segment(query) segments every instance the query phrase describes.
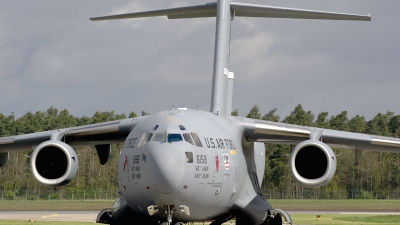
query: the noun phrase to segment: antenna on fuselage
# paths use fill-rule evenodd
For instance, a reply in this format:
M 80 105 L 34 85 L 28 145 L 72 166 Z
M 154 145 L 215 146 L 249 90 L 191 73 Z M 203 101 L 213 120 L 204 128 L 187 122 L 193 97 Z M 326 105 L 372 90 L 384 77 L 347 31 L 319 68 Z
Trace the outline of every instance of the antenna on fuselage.
M 213 80 L 212 84 L 211 105 L 210 111 L 218 115 L 230 115 L 232 108 L 233 84 L 234 74 L 228 68 L 230 38 L 231 36 L 231 21 L 236 17 L 255 17 L 278 18 L 305 19 L 343 20 L 371 21 L 371 15 L 360 15 L 308 10 L 260 5 L 232 2 L 229 0 L 218 0 L 216 2 L 200 5 L 148 11 L 100 17 L 90 18 L 93 21 L 122 19 L 146 17 L 166 16 L 170 19 L 199 18 L 206 17 L 216 17 L 215 47 L 214 52 Z

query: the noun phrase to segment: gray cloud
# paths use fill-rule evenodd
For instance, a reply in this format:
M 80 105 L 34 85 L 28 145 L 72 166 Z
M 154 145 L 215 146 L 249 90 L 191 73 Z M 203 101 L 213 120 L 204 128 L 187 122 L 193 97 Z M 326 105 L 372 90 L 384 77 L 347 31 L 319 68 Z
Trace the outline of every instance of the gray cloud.
M 40 0 L 24 2 L 12 1 L 2 3 L 0 14 L 0 113 L 7 114 L 14 112 L 19 116 L 29 111 L 44 110 L 51 106 L 61 109 L 66 108 L 76 116 L 91 115 L 96 111 L 113 110 L 117 113 L 128 113 L 133 110 L 154 112 L 175 106 L 195 108 L 198 104 L 204 111 L 209 109 L 212 74 L 215 22 L 214 18 L 181 20 L 170 20 L 163 18 L 100 22 L 90 22 L 89 17 L 134 11 L 206 3 L 200 0 L 180 1 L 157 1 L 153 0 L 121 1 L 90 0 L 81 2 Z M 397 23 L 400 19 L 395 9 L 399 8 L 400 2 L 385 0 L 378 1 L 364 0 L 326 2 L 314 0 L 304 1 L 284 0 L 242 0 L 249 3 L 262 4 L 361 14 L 372 14 L 373 22 L 325 21 L 237 18 L 233 22 L 230 67 L 235 73 L 234 107 L 243 115 L 255 104 L 259 105 L 263 113 L 276 107 L 280 116 L 285 116 L 299 103 L 315 113 L 328 110 L 333 115 L 347 109 L 350 116 L 361 115 L 371 118 L 379 112 L 390 110 L 400 113 L 400 105 L 398 100 L 400 81 L 400 46 L 398 42 L 400 35 Z

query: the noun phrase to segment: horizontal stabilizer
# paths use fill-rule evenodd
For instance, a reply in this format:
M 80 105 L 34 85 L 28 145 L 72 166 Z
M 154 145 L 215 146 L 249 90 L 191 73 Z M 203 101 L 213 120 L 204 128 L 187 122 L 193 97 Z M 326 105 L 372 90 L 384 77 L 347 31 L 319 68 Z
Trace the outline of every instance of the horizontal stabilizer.
M 254 17 L 277 18 L 307 19 L 339 20 L 350 20 L 371 21 L 371 15 L 361 15 L 349 14 L 330 12 L 318 11 L 299 9 L 279 7 L 232 2 L 230 3 L 231 11 L 238 17 Z M 197 18 L 208 17 L 216 17 L 217 3 L 214 2 L 205 4 L 192 6 L 166 9 L 148 11 L 122 14 L 91 18 L 89 18 L 93 21 L 110 20 L 149 17 L 167 16 L 170 19 Z
M 123 19 L 136 18 L 149 17 L 168 16 L 168 18 L 191 18 L 208 17 L 212 16 L 215 17 L 216 13 L 216 9 L 217 3 L 207 3 L 207 4 L 175 8 L 165 9 L 148 11 L 140 12 L 115 15 L 101 17 L 89 18 L 93 21 L 110 20 Z M 185 15 L 182 17 L 180 16 Z
M 307 19 L 313 19 L 336 20 L 352 20 L 371 21 L 370 15 L 361 15 L 349 14 L 330 12 L 318 11 L 299 9 L 278 7 L 258 5 L 241 3 L 237 3 L 231 2 L 231 10 L 235 11 L 235 16 L 244 17 L 256 17 L 279 18 Z

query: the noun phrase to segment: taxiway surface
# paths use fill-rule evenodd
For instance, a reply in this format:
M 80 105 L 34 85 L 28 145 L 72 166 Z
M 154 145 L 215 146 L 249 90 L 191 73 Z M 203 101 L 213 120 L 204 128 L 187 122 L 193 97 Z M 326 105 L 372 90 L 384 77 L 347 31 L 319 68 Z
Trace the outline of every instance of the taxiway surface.
M 36 221 L 40 220 L 45 221 L 71 221 L 90 222 L 94 222 L 98 215 L 99 211 L 4 211 L 0 213 L 0 220 L 28 220 L 32 219 Z
M 4 211 L 0 213 L 0 220 L 28 220 L 32 219 L 36 221 L 40 220 L 45 221 L 69 221 L 90 222 L 94 222 L 99 212 L 100 211 Z M 289 215 L 300 214 L 322 215 L 333 214 L 338 214 L 347 215 L 351 214 L 356 215 L 400 215 L 400 212 L 349 212 L 327 211 L 288 211 Z

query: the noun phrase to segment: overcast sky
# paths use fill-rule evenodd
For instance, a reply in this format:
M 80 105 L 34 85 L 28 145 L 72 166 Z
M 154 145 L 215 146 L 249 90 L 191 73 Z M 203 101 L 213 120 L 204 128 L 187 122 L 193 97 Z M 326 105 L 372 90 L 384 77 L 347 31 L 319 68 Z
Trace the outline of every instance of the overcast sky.
M 173 0 L 162 0 L 111 1 L 101 0 L 67 1 L 36 0 L 32 1 L 0 1 L 0 113 L 7 115 L 14 111 L 18 117 L 29 111 L 42 111 L 52 106 L 61 110 L 66 108 L 75 116 L 92 116 L 95 111 L 114 111 L 118 114 L 144 110 L 153 113 L 176 106 L 209 110 L 211 87 L 215 30 L 215 18 L 176 20 L 169 20 L 165 17 L 98 22 L 90 22 L 89 17 L 206 3 L 210 1 L 194 0 L 179 1 Z M 333 116 L 347 109 L 350 118 L 358 114 L 370 119 L 379 112 L 394 111 L 400 115 L 400 14 L 400 0 L 339 0 L 331 1 L 309 0 L 245 0 L 241 2 L 337 12 L 372 15 L 372 22 L 303 20 L 251 18 L 235 18 L 232 24 L 230 67 L 235 73 L 233 109 L 239 108 L 239 115 L 245 115 L 255 103 L 263 114 L 276 107 L 281 118 L 289 114 L 299 103 L 316 114 L 326 110 Z

